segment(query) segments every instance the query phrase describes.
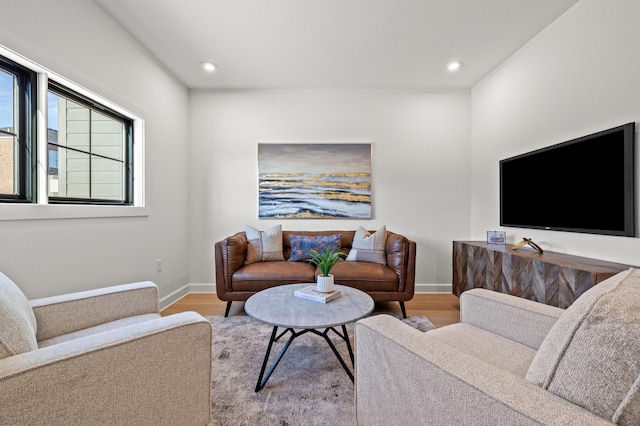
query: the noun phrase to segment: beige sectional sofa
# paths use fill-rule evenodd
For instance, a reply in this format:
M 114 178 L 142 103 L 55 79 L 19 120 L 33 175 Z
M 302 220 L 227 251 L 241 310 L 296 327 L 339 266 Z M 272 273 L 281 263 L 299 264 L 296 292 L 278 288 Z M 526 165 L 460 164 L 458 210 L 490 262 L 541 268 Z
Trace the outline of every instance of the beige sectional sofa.
M 465 291 L 460 297 L 461 323 L 422 333 L 387 315 L 380 315 L 361 320 L 356 325 L 356 413 L 358 425 L 402 424 L 407 425 L 597 425 L 611 424 L 640 425 L 640 270 L 632 268 L 606 280 L 584 293 L 566 310 L 483 289 Z
M 196 312 L 184 312 L 163 317 L 158 312 L 158 287 L 152 282 L 134 283 L 38 299 L 29 300 L 8 277 L 0 272 L 0 425 L 206 425 L 210 422 L 212 335 L 210 322 Z

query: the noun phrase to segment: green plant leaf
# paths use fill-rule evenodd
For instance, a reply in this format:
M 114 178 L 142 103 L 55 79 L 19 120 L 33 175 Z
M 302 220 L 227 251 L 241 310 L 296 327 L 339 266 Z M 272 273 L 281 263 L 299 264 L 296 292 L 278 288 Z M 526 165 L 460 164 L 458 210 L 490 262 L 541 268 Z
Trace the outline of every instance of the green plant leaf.
M 314 249 L 310 250 L 311 257 L 308 262 L 319 268 L 323 276 L 328 276 L 330 271 L 338 262 L 343 261 L 342 256 L 346 256 L 346 254 L 338 249 L 334 249 L 329 247 L 324 247 L 318 251 Z

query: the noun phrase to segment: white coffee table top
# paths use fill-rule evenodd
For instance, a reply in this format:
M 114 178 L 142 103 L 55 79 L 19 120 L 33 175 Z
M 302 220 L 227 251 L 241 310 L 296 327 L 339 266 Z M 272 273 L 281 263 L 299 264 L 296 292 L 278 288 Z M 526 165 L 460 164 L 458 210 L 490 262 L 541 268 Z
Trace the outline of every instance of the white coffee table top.
M 285 285 L 269 288 L 252 295 L 246 302 L 244 308 L 246 313 L 253 318 L 265 323 L 280 327 L 299 329 L 315 329 L 332 327 L 356 321 L 366 316 L 373 311 L 374 301 L 369 295 L 362 291 L 348 286 L 336 285 L 336 289 L 341 290 L 341 296 L 327 303 L 323 303 L 305 299 L 294 296 L 294 291 L 315 284 L 311 283 Z

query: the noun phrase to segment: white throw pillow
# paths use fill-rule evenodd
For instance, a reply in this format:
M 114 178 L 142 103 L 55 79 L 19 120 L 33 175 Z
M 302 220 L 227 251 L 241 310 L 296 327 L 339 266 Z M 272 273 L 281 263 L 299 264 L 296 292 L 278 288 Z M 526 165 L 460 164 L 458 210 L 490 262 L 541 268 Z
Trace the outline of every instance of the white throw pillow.
M 352 247 L 345 261 L 356 261 L 373 263 L 386 264 L 386 253 L 385 248 L 387 236 L 386 226 L 383 225 L 382 227 L 372 234 L 361 225 L 356 231 L 353 240 Z
M 247 225 L 245 229 L 248 244 L 247 253 L 245 264 L 269 261 L 284 261 L 282 232 L 281 225 L 275 225 L 264 231 L 260 231 L 255 228 Z
M 0 359 L 37 349 L 36 332 L 37 330 L 36 319 L 29 301 L 19 288 L 7 277 L 0 272 Z

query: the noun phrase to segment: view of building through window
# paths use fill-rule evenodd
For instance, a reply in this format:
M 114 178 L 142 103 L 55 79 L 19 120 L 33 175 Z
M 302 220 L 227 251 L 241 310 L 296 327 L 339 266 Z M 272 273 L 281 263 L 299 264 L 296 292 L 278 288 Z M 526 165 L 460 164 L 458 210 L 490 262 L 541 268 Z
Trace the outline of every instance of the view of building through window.
M 56 93 L 49 91 L 48 96 L 48 179 L 50 197 L 114 200 L 124 200 L 125 128 L 123 123 L 99 112 Z
M 15 194 L 14 181 L 14 137 L 8 135 L 3 131 L 12 130 L 9 128 L 0 128 L 0 193 L 5 194 Z
M 38 78 L 37 72 L 0 55 L 0 202 L 108 204 L 133 205 L 133 181 L 134 120 L 102 102 L 82 88 L 73 88 L 74 84 Z M 37 95 L 40 84 L 46 84 L 47 103 L 38 107 L 46 110 L 46 121 L 37 112 Z M 49 198 L 42 200 L 37 200 L 38 188 L 44 189 Z M 38 140 L 39 129 L 47 128 L 46 140 Z M 37 157 L 37 153 L 41 153 L 46 142 L 46 158 Z M 37 164 L 46 165 L 46 177 L 43 171 Z
M 15 92 L 14 88 L 15 84 L 13 75 L 0 69 L 0 194 L 16 194 L 15 181 L 15 166 L 16 160 L 14 124 L 15 106 Z
M 48 172 L 49 196 L 53 197 L 116 200 L 124 200 L 124 166 L 125 138 L 123 123 L 49 91 L 48 100 Z M 15 194 L 15 164 L 17 160 L 14 147 L 16 142 L 14 131 L 14 87 L 13 76 L 0 70 L 0 194 Z

